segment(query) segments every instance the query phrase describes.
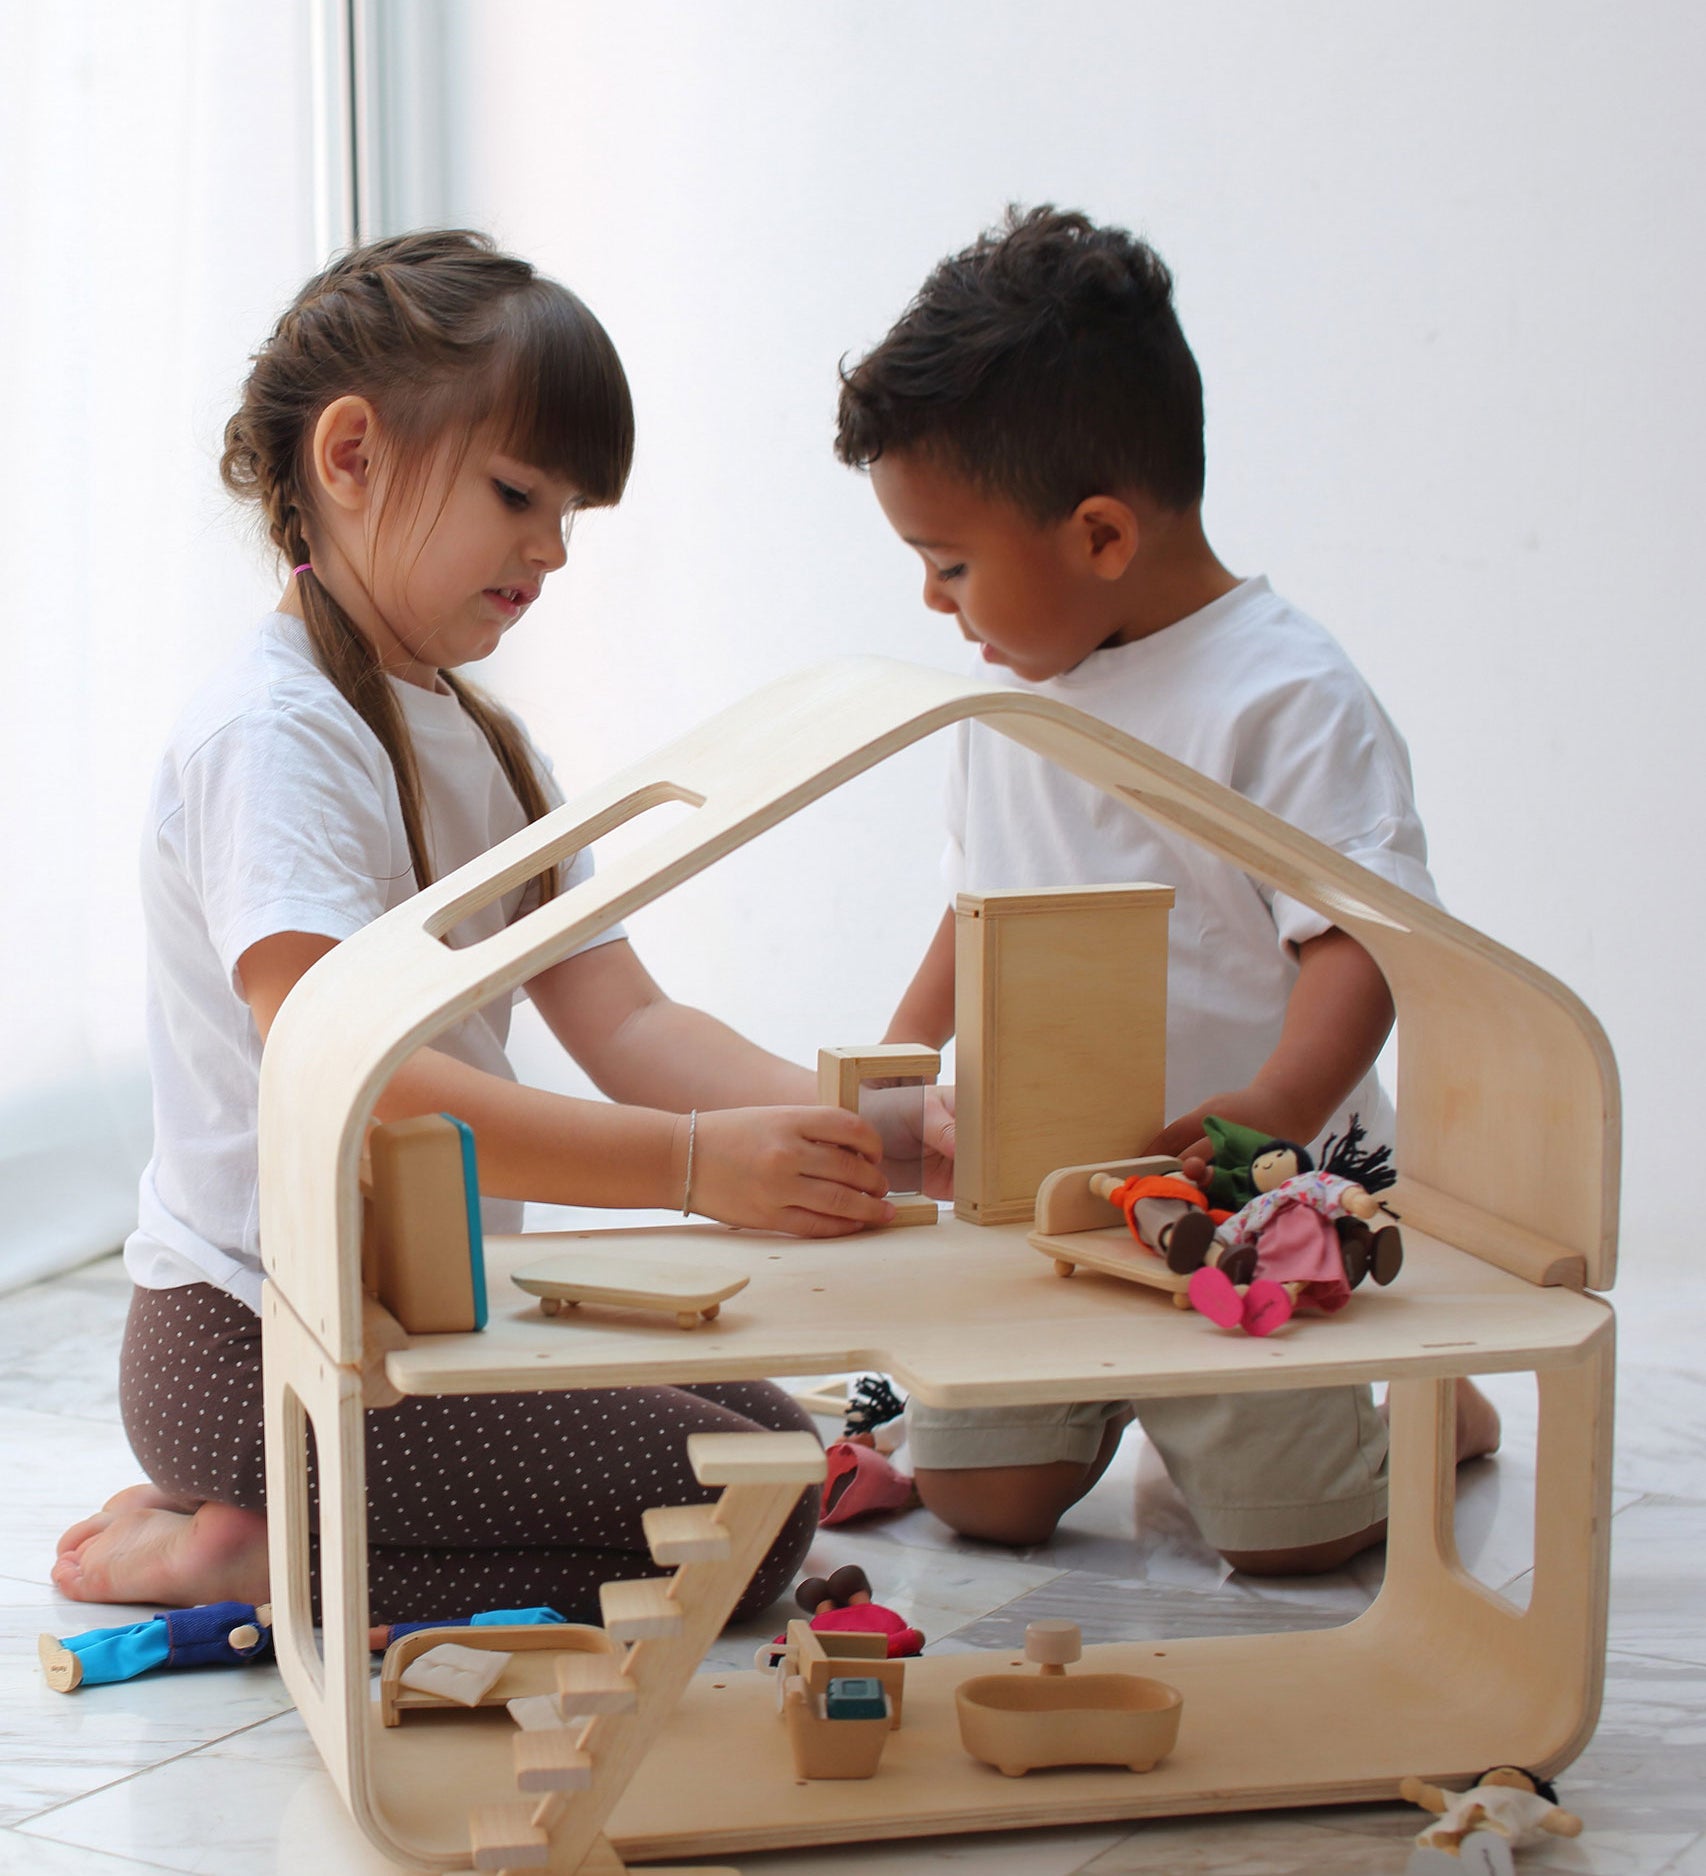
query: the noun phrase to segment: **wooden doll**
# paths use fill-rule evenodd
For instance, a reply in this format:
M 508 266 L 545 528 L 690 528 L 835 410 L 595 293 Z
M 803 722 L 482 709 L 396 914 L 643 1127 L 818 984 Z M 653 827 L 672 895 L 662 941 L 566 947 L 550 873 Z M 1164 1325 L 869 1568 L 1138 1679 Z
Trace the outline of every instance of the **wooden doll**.
M 1345 1307 L 1352 1288 L 1370 1274 L 1380 1285 L 1392 1282 L 1402 1265 L 1402 1243 L 1397 1227 L 1367 1228 L 1381 1207 L 1371 1191 L 1336 1171 L 1316 1169 L 1308 1150 L 1292 1142 L 1273 1140 L 1253 1158 L 1250 1170 L 1256 1196 L 1215 1231 L 1214 1255 L 1207 1246 L 1189 1287 L 1191 1305 L 1223 1326 L 1243 1326 L 1249 1333 L 1268 1334 L 1283 1324 L 1301 1304 L 1330 1315 Z M 1199 1248 L 1194 1234 L 1182 1253 L 1192 1255 Z M 1178 1228 L 1172 1234 L 1176 1255 L 1180 1250 Z
M 1512 1876 L 1510 1849 L 1543 1842 L 1547 1837 L 1576 1837 L 1583 1829 L 1582 1819 L 1560 1808 L 1554 1786 L 1532 1773 L 1515 1766 L 1496 1766 L 1483 1773 L 1471 1790 L 1459 1794 L 1407 1776 L 1399 1788 L 1404 1799 L 1436 1814 L 1437 1820 L 1416 1836 L 1417 1851 L 1409 1867 L 1412 1876 L 1435 1872 L 1468 1876 L 1472 1870 L 1487 1876 Z

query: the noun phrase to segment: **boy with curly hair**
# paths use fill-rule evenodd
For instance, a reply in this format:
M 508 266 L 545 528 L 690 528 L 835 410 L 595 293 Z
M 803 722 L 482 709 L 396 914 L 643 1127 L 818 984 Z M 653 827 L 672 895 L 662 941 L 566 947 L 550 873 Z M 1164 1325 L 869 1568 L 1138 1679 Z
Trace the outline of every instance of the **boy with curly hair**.
M 1403 888 L 1436 903 L 1404 742 L 1339 644 L 1259 577 L 1239 578 L 1220 562 L 1203 532 L 1204 445 L 1201 377 L 1174 310 L 1170 271 L 1150 247 L 1124 230 L 1040 206 L 941 262 L 879 346 L 843 375 L 836 453 L 868 474 L 886 518 L 925 565 L 924 603 L 953 619 L 996 680 L 1079 707 L 1223 783 Z M 1175 887 L 1170 933 L 1166 1130 L 1135 1148 L 1207 1162 L 1209 1113 L 1291 1140 L 1314 1141 L 1360 1114 L 1374 1140 L 1391 1139 L 1392 1113 L 1373 1070 L 1394 1018 L 1386 983 L 1366 950 L 1325 918 L 992 730 L 970 723 L 957 729 L 949 780 L 948 909 L 889 1027 L 890 1037 L 939 1047 L 954 1030 L 954 893 L 1152 881 Z M 1020 1544 L 1040 1543 L 1106 1467 L 1129 1420 L 1140 1419 L 1210 1542 L 1235 1567 L 1266 1574 L 1331 1570 L 1384 1536 L 1387 1431 L 1366 1386 L 955 1412 L 912 1406 L 910 1439 L 923 1502 L 962 1534 Z M 1498 1419 L 1468 1382 L 1459 1383 L 1459 1460 L 1496 1448 Z

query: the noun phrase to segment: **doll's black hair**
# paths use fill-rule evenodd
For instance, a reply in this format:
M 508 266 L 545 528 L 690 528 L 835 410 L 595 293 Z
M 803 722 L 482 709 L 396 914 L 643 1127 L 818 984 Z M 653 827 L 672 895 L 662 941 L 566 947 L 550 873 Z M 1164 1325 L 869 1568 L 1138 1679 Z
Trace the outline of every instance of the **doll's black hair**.
M 1313 1157 L 1307 1148 L 1298 1143 L 1280 1138 L 1270 1138 L 1252 1156 L 1252 1167 L 1256 1160 L 1276 1151 L 1289 1151 L 1295 1156 L 1299 1174 L 1311 1172 L 1315 1166 Z
M 844 1436 L 873 1432 L 875 1428 L 899 1418 L 905 1411 L 905 1398 L 899 1395 L 884 1375 L 866 1374 L 858 1379 L 847 1406 L 843 1428 Z
M 1503 1764 L 1487 1768 L 1474 1782 L 1478 1785 L 1494 1772 L 1505 1770 L 1516 1770 L 1533 1785 L 1536 1795 L 1546 1802 L 1556 1805 L 1559 1801 L 1555 1786 L 1529 1769 L 1515 1765 Z
M 1357 1114 L 1351 1113 L 1345 1134 L 1329 1137 L 1323 1150 L 1323 1172 L 1347 1179 L 1372 1194 L 1391 1187 L 1397 1178 L 1396 1169 L 1391 1165 L 1392 1148 L 1385 1144 L 1366 1150 L 1361 1146 L 1367 1134 Z

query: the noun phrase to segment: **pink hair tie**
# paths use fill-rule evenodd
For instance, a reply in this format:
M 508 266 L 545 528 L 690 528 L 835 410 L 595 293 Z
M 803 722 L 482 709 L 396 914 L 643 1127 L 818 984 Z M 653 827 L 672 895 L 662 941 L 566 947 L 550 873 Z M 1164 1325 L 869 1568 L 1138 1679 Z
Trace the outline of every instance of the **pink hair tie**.
M 299 575 L 303 573 L 312 571 L 311 562 L 305 562 L 292 568 L 293 575 Z

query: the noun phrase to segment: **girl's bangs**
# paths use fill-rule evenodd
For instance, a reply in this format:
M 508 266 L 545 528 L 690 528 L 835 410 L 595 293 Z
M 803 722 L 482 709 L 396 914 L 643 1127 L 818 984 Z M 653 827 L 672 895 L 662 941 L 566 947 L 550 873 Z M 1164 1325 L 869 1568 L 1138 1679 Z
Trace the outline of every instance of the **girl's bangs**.
M 577 297 L 553 281 L 537 279 L 507 299 L 482 408 L 503 453 L 575 487 L 584 506 L 607 506 L 619 500 L 629 476 L 634 446 L 634 414 L 628 383 L 617 353 L 602 325 Z

